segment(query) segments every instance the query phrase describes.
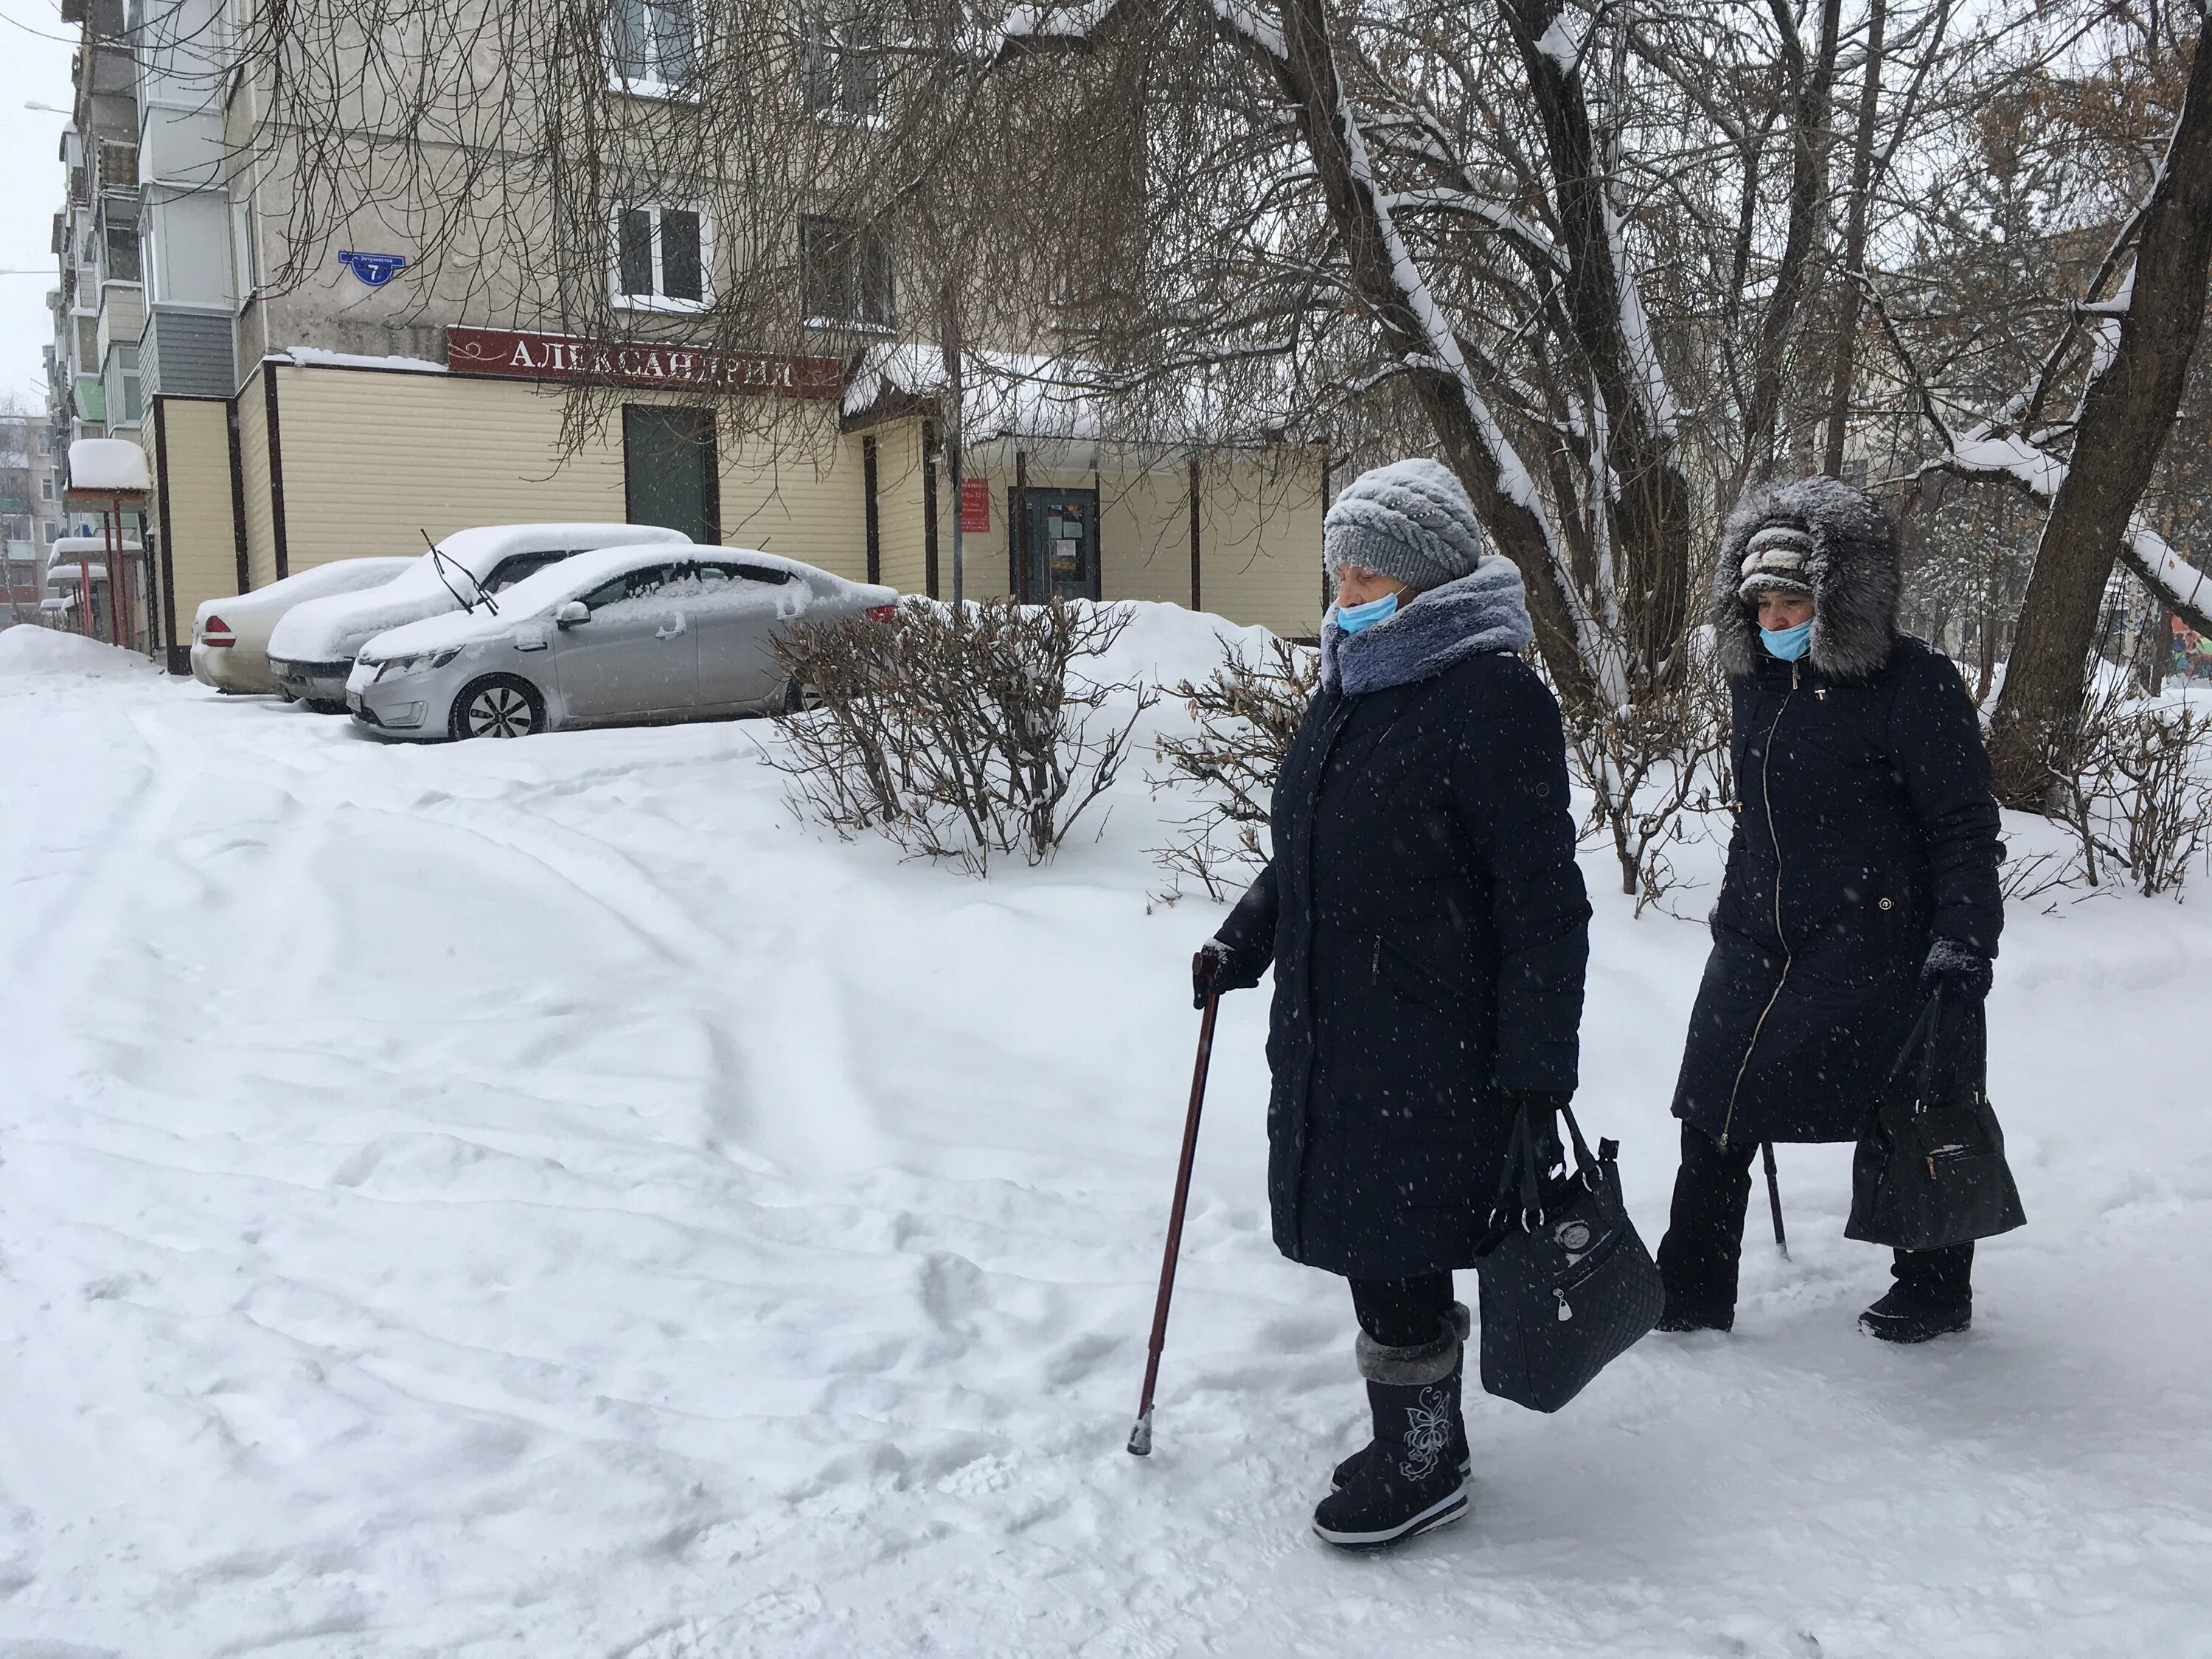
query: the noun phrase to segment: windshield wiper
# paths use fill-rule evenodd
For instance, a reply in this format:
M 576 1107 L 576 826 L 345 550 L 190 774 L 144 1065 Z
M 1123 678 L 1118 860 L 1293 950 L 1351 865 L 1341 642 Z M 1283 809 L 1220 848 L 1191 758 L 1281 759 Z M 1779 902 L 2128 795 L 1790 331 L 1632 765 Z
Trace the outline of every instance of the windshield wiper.
M 418 526 L 418 532 L 425 541 L 441 582 L 466 613 L 472 615 L 477 603 L 482 603 L 494 617 L 500 615 L 499 608 L 491 595 L 484 591 L 471 573 L 457 566 L 478 596 L 474 602 L 464 595 L 447 575 L 447 557 Z

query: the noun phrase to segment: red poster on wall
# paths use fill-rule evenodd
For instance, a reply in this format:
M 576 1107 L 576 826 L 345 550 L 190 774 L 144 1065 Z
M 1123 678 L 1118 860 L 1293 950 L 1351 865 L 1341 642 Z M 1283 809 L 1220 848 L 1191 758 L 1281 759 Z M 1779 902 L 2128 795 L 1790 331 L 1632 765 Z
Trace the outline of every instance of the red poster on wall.
M 961 497 L 961 528 L 963 533 L 988 533 L 991 528 L 989 486 L 987 479 L 968 478 L 962 481 Z

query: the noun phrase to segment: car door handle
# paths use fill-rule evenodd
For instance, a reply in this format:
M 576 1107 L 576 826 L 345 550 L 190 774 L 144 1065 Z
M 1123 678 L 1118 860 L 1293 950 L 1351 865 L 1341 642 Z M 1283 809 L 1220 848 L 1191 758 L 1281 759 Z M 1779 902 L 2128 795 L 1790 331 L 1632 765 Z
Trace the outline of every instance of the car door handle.
M 665 641 L 681 635 L 686 631 L 686 625 L 681 613 L 671 615 L 666 623 L 655 630 L 655 638 Z

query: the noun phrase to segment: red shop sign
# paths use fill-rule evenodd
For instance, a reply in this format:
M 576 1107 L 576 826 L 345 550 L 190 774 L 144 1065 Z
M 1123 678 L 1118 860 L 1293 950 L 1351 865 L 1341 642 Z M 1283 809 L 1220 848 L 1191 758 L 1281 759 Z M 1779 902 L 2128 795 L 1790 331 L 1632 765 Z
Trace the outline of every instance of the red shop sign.
M 803 398 L 834 398 L 842 392 L 842 367 L 836 358 L 753 353 L 720 353 L 683 345 L 597 341 L 574 337 L 456 325 L 447 327 L 448 369 L 456 374 L 557 382 L 618 384 Z
M 961 495 L 961 529 L 963 533 L 988 533 L 991 528 L 989 484 L 986 479 L 967 478 L 962 481 Z

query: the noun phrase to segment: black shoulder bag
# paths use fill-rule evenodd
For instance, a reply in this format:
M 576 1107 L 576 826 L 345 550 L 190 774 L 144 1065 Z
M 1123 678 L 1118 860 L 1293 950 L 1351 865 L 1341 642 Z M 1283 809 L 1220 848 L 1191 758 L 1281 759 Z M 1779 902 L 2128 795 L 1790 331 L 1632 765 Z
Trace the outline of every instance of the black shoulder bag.
M 1948 1021 L 1940 990 L 1919 1014 L 1858 1139 L 1853 1159 L 1853 1202 L 1844 1231 L 1849 1237 L 1911 1251 L 1925 1251 L 1994 1236 L 2025 1224 L 2024 1210 L 2004 1153 L 2002 1131 L 1987 1097 L 1981 1068 L 1954 1065 L 1941 1100 L 1936 1099 L 1936 1067 Z
M 1574 1170 L 1550 1178 L 1540 1166 L 1537 1131 L 1525 1110 L 1516 1114 L 1487 1237 L 1478 1250 L 1480 1381 L 1486 1392 L 1540 1412 L 1556 1412 L 1657 1323 L 1664 1302 L 1660 1274 L 1622 1203 L 1614 1141 L 1603 1139 L 1594 1159 L 1571 1110 L 1562 1110 L 1577 1161 Z

